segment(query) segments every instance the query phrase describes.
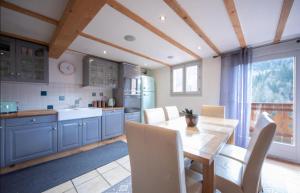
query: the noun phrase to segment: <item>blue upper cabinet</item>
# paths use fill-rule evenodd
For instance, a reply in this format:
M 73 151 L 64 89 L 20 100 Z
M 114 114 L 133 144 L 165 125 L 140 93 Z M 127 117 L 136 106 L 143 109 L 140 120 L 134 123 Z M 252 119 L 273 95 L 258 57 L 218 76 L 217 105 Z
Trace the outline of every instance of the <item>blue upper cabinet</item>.
M 57 122 L 51 122 L 47 123 L 35 123 L 23 125 L 7 126 L 5 128 L 5 165 L 10 165 L 42 156 L 57 152 Z M 13 119 L 17 122 L 19 120 Z
M 0 55 L 1 59 L 0 68 L 0 74 L 1 80 L 12 81 L 26 82 L 43 83 L 49 83 L 49 75 L 48 52 L 48 48 L 45 46 L 15 39 L 6 37 L 4 36 L 0 36 Z
M 5 165 L 5 160 L 4 162 L 5 154 L 4 156 L 5 152 L 5 132 L 4 132 L 5 130 L 4 119 L 0 119 L 0 167 L 4 167 Z
M 28 82 L 47 83 L 49 82 L 49 78 L 48 59 L 48 55 L 47 48 L 44 46 L 23 41 L 19 40 L 16 40 L 16 75 L 17 81 L 24 82 Z
M 82 121 L 81 119 L 78 119 L 74 120 L 60 121 L 58 124 L 58 151 L 61 151 L 77 147 L 80 147 L 82 144 Z
M 16 68 L 15 63 L 15 40 L 11 38 L 0 36 L 0 80 L 8 81 L 11 80 L 15 80 L 16 76 L 15 75 Z
M 101 140 L 101 117 L 93 117 L 95 118 L 91 118 L 83 119 L 82 122 L 82 129 L 83 145 L 89 144 L 97 142 Z
M 103 111 L 102 124 L 102 139 L 107 139 L 121 135 L 124 133 L 124 109 L 118 109 L 116 110 L 107 110 Z

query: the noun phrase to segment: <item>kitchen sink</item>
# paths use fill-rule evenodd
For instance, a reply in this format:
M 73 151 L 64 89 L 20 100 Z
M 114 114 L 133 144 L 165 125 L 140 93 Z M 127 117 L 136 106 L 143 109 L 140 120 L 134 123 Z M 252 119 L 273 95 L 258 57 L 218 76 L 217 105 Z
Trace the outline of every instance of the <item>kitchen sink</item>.
M 102 109 L 100 108 L 71 108 L 67 109 L 59 109 L 55 110 L 58 112 L 58 121 L 66 120 L 77 119 L 102 116 Z

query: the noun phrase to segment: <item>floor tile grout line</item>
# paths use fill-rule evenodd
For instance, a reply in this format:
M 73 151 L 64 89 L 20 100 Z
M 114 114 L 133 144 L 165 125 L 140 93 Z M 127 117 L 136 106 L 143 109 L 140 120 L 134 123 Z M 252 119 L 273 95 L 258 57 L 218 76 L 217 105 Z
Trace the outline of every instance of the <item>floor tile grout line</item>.
M 77 187 L 75 185 L 72 180 L 70 180 L 76 192 L 77 193 L 78 193 Z
M 96 170 L 98 173 L 109 185 L 111 188 L 112 184 L 99 172 L 96 168 Z M 112 170 L 112 169 L 111 168 L 111 170 Z M 109 171 L 110 171 L 110 170 L 109 169 Z
M 129 172 L 131 176 L 131 171 L 129 171 L 126 167 L 121 164 L 119 164 L 122 168 Z

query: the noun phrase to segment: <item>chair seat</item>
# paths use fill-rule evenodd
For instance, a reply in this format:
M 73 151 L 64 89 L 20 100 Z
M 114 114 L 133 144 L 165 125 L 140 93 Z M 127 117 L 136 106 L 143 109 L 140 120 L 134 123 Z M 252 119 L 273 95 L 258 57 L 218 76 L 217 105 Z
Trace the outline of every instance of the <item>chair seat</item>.
M 215 161 L 215 170 L 216 176 L 215 174 L 216 188 L 219 190 L 223 193 L 242 193 L 242 182 L 243 172 L 245 165 L 242 163 L 224 156 L 216 156 Z
M 240 162 L 245 163 L 245 158 L 247 151 L 247 149 L 237 146 L 229 144 L 226 144 L 223 148 L 220 153 L 220 155 L 231 158 L 232 159 L 236 160 Z
M 203 176 L 201 174 L 190 169 L 186 169 L 185 171 L 186 177 L 186 185 L 187 193 L 198 193 L 202 192 L 202 186 Z

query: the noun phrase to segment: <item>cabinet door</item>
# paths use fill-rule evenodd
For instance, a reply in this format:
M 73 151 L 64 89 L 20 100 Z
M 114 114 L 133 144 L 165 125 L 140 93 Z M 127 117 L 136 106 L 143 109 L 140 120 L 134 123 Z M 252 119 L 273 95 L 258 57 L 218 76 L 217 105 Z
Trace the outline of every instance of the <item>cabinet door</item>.
M 49 82 L 48 67 L 48 57 L 47 48 L 44 46 L 39 45 L 23 41 L 17 40 L 16 41 L 16 73 L 17 81 L 26 82 L 30 82 L 47 83 Z
M 95 118 L 90 118 L 84 119 L 82 120 L 83 124 L 82 130 L 83 138 L 83 145 L 90 144 L 90 143 L 94 143 L 101 140 L 101 117 L 93 117 Z
M 6 136 L 5 151 L 6 149 L 5 155 L 6 165 L 8 165 L 16 163 L 46 155 L 57 152 L 57 123 L 56 122 L 52 123 L 34 124 L 11 127 L 6 127 Z
M 0 79 L 3 80 L 15 80 L 15 40 L 13 39 L 1 36 L 0 37 Z
M 5 160 L 4 162 L 5 155 L 4 157 L 5 139 L 5 134 L 4 129 L 5 131 L 4 124 L 5 126 L 4 121 L 4 119 L 0 119 L 0 168 L 5 166 Z
M 124 126 L 124 111 L 122 110 L 114 110 L 112 111 L 106 111 L 103 113 L 102 122 L 102 139 L 106 139 L 121 135 L 123 134 Z
M 81 146 L 82 142 L 82 121 L 80 120 L 70 120 L 66 121 L 60 121 L 58 124 L 58 150 L 61 151 L 77 147 Z

